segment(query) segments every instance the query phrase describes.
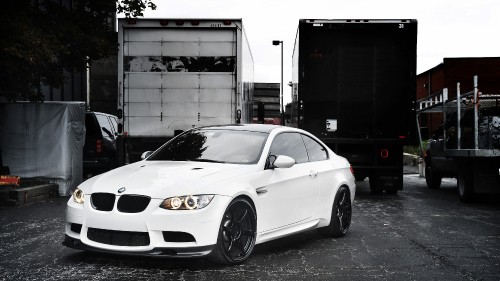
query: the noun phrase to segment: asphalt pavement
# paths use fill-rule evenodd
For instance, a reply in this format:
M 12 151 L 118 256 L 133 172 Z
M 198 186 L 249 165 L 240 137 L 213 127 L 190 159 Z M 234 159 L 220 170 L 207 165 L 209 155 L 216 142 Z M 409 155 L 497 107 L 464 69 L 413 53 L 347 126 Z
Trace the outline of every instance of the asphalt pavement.
M 82 252 L 61 246 L 64 235 L 64 214 L 67 198 L 57 198 L 47 202 L 26 206 L 0 209 L 0 280 L 500 280 L 500 197 L 496 195 L 481 195 L 473 204 L 463 204 L 458 199 L 455 180 L 447 179 L 440 190 L 430 190 L 426 188 L 424 179 L 415 174 L 406 174 L 404 178 L 404 190 L 395 195 L 370 195 L 367 181 L 357 183 L 358 188 L 354 205 L 352 225 L 346 237 L 338 239 L 328 239 L 321 236 L 314 230 L 258 245 L 249 260 L 242 265 L 232 266 L 220 266 L 201 259 L 185 259 L 142 258 Z

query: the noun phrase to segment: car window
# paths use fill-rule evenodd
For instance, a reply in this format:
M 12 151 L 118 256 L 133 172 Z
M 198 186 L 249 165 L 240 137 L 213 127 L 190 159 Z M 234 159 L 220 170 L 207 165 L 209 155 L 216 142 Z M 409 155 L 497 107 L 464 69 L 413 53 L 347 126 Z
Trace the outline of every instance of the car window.
M 308 156 L 310 162 L 321 161 L 328 159 L 328 154 L 323 146 L 313 139 L 308 136 L 304 135 L 300 135 L 304 141 L 306 148 Z
M 113 134 L 113 130 L 111 127 L 111 125 L 107 116 L 99 114 L 95 114 L 97 118 L 102 131 L 102 135 L 107 138 L 110 138 L 108 134 L 101 128 L 106 128 L 112 134 Z
M 87 114 L 86 113 L 85 118 L 86 136 L 98 137 L 99 135 L 99 130 L 98 132 L 99 127 L 96 123 L 96 121 L 93 114 Z
M 308 162 L 308 158 L 304 143 L 302 139 L 298 133 L 281 133 L 275 137 L 271 146 L 270 151 L 270 155 L 285 155 L 291 157 L 295 160 L 297 164 L 301 163 Z
M 112 132 L 113 134 L 117 134 L 118 133 L 117 128 L 117 118 L 113 116 L 108 116 L 110 121 L 112 121 L 109 123 L 111 123 L 113 131 Z
M 215 130 L 206 129 L 202 130 L 192 130 L 179 135 L 163 146 L 147 159 L 155 161 L 161 160 L 178 161 L 190 161 L 211 162 L 241 164 L 254 164 L 258 162 L 268 135 L 267 133 L 245 131 L 213 129 Z

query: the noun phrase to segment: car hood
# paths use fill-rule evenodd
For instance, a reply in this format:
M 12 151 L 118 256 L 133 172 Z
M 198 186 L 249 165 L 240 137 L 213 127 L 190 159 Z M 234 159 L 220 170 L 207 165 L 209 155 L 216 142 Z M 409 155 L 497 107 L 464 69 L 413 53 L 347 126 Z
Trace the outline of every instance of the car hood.
M 100 192 L 112 193 L 121 195 L 130 194 L 136 194 L 149 196 L 152 198 L 164 199 L 170 196 L 176 196 L 200 194 L 218 194 L 225 195 L 223 184 L 216 184 L 230 179 L 247 174 L 256 169 L 256 165 L 246 165 L 226 164 L 199 162 L 142 161 L 141 161 L 122 167 L 118 168 L 90 179 L 82 184 L 81 187 L 85 194 Z M 121 194 L 117 191 L 122 188 L 126 188 Z

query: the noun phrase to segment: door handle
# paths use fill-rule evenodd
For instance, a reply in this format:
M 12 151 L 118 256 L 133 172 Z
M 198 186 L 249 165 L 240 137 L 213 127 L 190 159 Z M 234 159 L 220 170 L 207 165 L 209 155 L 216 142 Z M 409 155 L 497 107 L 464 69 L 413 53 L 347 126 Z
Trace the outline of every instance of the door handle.
M 319 174 L 317 173 L 319 172 L 311 170 L 309 174 L 310 176 L 314 178 L 315 177 Z

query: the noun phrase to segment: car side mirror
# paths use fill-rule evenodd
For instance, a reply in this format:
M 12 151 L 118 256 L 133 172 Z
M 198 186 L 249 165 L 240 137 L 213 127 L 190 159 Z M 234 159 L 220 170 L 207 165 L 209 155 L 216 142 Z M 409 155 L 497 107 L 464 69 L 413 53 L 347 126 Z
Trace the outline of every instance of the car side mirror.
M 280 155 L 276 156 L 272 155 L 269 158 L 269 167 L 272 168 L 289 168 L 295 165 L 296 163 L 294 159 L 288 156 L 284 155 Z
M 154 151 L 148 151 L 144 152 L 141 156 L 141 160 L 143 160 L 150 156 L 153 152 Z

